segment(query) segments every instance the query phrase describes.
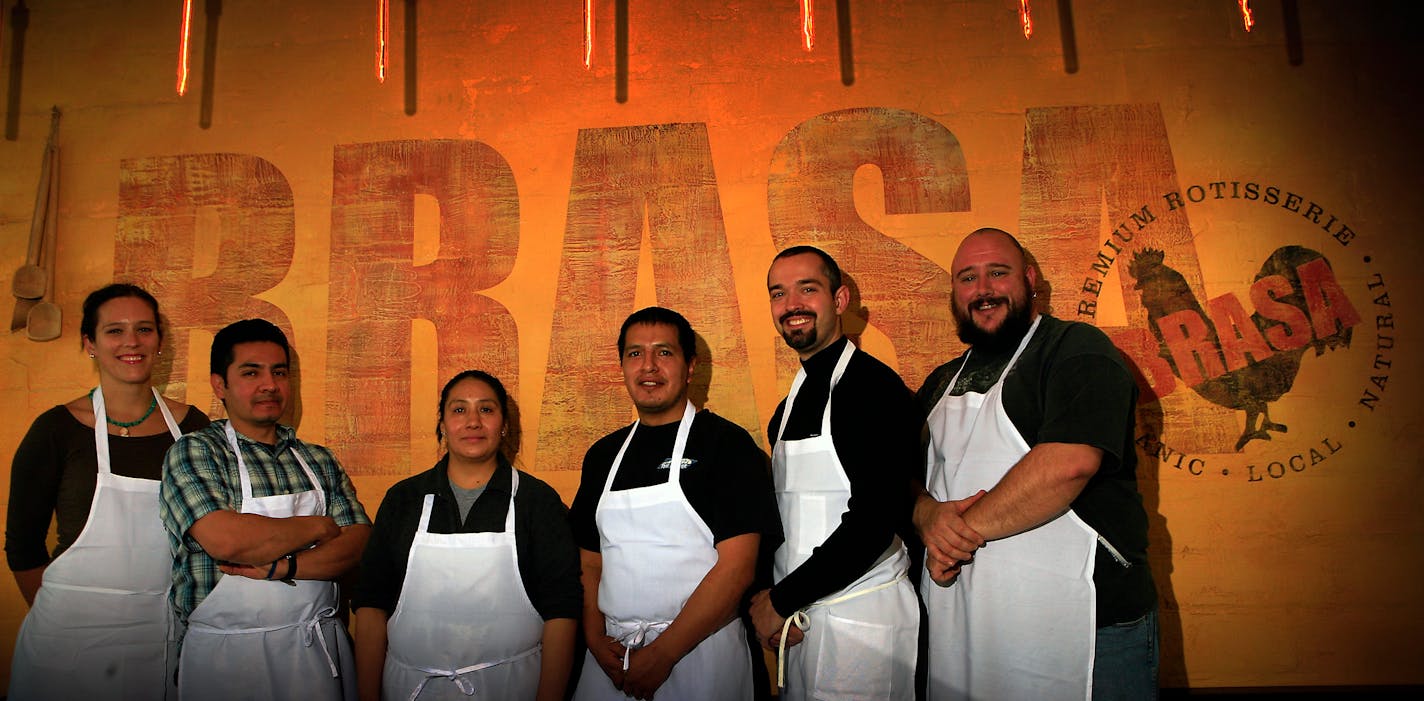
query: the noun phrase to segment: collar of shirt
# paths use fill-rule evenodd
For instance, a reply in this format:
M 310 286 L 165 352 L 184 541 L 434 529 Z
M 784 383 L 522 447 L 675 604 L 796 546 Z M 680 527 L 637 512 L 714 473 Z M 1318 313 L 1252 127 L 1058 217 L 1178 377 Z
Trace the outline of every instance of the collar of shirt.
M 422 487 L 421 493 L 435 493 L 440 498 L 448 498 L 453 499 L 453 492 L 450 488 L 448 473 L 449 455 L 445 454 L 437 463 L 433 472 L 429 473 L 429 480 Z M 513 467 L 502 454 L 497 457 L 497 466 L 486 486 L 486 493 L 497 493 L 503 495 L 506 500 L 512 489 L 512 477 Z
M 812 379 L 829 378 L 835 367 L 845 346 L 849 341 L 848 337 L 843 335 L 839 339 L 809 358 L 801 362 L 802 366 L 806 373 L 808 380 Z
M 238 431 L 234 432 L 240 444 L 245 443 L 254 446 L 259 446 L 275 455 L 287 450 L 296 442 L 295 429 L 286 425 L 278 424 L 276 428 L 277 434 L 277 441 L 275 445 L 264 443 L 250 438 Z

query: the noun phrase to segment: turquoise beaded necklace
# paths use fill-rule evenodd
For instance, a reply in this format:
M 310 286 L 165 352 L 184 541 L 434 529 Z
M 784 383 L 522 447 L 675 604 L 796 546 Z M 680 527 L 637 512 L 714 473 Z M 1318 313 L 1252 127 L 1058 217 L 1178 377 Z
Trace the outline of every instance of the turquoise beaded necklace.
M 111 425 L 119 427 L 120 430 L 119 435 L 123 437 L 129 437 L 129 428 L 139 425 L 149 418 L 153 413 L 157 407 L 158 398 L 154 395 L 146 412 L 137 420 L 126 422 L 114 420 L 106 414 L 106 422 Z M 88 395 L 92 402 L 95 390 L 92 388 Z

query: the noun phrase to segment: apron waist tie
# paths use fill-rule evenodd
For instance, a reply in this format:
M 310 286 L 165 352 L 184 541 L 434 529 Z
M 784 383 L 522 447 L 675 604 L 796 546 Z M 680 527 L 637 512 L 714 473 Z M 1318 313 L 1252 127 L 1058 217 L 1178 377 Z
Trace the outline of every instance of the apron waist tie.
M 311 647 L 314 642 L 319 642 L 333 678 L 339 678 L 339 671 L 334 658 L 325 638 L 321 633 L 321 625 L 335 616 L 336 608 L 328 606 L 317 611 L 312 618 L 295 622 L 268 626 L 244 628 L 220 628 L 200 623 L 189 623 L 188 632 L 196 631 L 219 635 L 232 635 L 262 633 L 300 627 L 302 636 L 302 642 L 305 647 Z
M 423 667 L 412 665 L 415 669 L 427 675 L 408 697 L 408 701 L 416 701 L 429 681 L 433 679 L 445 678 L 452 682 L 465 696 L 474 696 L 474 687 L 465 675 L 517 661 L 538 653 L 542 647 L 542 643 L 537 643 L 532 647 L 525 651 L 504 659 L 472 665 L 454 670 L 447 670 Z
M 795 624 L 799 629 L 806 630 L 811 622 L 807 613 L 810 609 L 820 606 L 828 606 L 841 603 L 897 585 L 901 581 L 907 578 L 908 572 L 903 572 L 891 580 L 881 584 L 848 593 L 829 600 L 815 602 L 795 612 L 785 620 L 781 632 L 781 637 L 778 644 L 777 680 L 779 689 L 785 689 L 784 671 L 786 654 L 786 639 L 791 625 Z
M 167 595 L 167 588 L 154 590 L 130 590 L 51 582 L 43 582 L 41 587 L 46 588 L 87 593 L 126 596 L 136 596 L 141 595 L 150 596 Z
M 625 653 L 622 660 L 624 673 L 628 670 L 632 650 L 646 646 L 649 633 L 661 634 L 671 625 L 671 621 L 661 621 L 655 622 L 639 621 L 634 628 L 617 637 L 617 641 L 625 647 Z

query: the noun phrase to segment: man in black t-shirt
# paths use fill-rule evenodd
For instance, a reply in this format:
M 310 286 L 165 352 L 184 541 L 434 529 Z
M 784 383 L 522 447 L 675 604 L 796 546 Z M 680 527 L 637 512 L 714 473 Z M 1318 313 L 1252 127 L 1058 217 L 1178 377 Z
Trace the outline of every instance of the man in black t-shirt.
M 574 699 L 666 698 L 717 701 L 753 696 L 751 657 L 744 628 L 736 615 L 743 595 L 752 582 L 763 541 L 776 545 L 781 536 L 764 455 L 745 430 L 709 411 L 696 411 L 687 398 L 687 385 L 696 364 L 693 329 L 680 314 L 655 306 L 633 313 L 624 323 L 617 342 L 625 383 L 639 420 L 597 441 L 586 453 L 580 485 L 569 515 L 575 540 L 580 547 L 584 593 L 584 634 L 589 649 Z
M 927 492 L 918 496 L 913 520 L 926 546 L 926 581 L 921 588 L 929 623 L 929 698 L 999 698 L 1142 699 L 1156 696 L 1157 648 L 1155 589 L 1147 561 L 1147 519 L 1136 487 L 1133 430 L 1137 388 L 1120 355 L 1102 332 L 1088 324 L 1061 321 L 1038 313 L 1032 301 L 1037 275 L 1014 237 L 998 229 L 980 229 L 964 239 L 953 261 L 952 307 L 961 338 L 971 350 L 931 373 L 919 393 L 929 417 Z

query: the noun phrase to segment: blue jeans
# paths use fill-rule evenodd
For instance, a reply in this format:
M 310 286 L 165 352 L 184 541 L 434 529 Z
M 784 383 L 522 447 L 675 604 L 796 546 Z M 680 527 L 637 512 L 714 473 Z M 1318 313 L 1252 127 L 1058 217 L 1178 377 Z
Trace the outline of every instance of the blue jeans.
M 1158 698 L 1158 677 L 1159 657 L 1157 612 L 1153 610 L 1137 620 L 1108 626 L 1097 629 L 1093 681 L 1093 700 L 1098 701 L 1116 700 L 1131 701 L 1154 700 Z

